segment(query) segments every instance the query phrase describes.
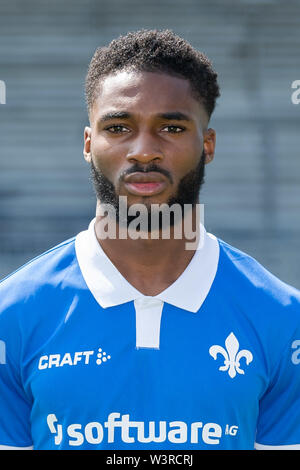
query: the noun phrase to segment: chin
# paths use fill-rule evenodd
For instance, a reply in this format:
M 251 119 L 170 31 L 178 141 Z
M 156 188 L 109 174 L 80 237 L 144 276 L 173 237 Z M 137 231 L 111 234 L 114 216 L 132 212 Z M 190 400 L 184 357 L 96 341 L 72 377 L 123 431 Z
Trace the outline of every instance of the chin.
M 146 196 L 140 196 L 126 195 L 127 199 L 127 203 L 128 207 L 135 204 L 141 204 L 145 206 L 146 206 L 146 208 L 150 209 L 152 205 L 168 204 L 168 202 L 170 199 L 171 195 L 167 195 L 159 194 L 160 195 Z

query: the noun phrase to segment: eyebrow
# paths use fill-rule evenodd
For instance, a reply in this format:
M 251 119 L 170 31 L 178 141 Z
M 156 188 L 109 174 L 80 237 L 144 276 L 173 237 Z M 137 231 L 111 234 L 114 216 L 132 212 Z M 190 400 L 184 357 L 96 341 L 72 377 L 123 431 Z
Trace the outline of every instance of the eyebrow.
M 115 111 L 113 112 L 109 112 L 105 114 L 99 118 L 98 122 L 106 122 L 110 120 L 117 119 L 130 119 L 133 115 L 129 113 L 124 111 Z M 183 113 L 178 111 L 177 111 L 172 112 L 160 113 L 156 116 L 159 118 L 167 120 L 187 121 L 191 121 L 191 118 L 187 115 Z
M 173 112 L 170 112 L 158 114 L 158 117 L 163 119 L 170 120 L 187 121 L 191 121 L 191 118 L 187 115 L 181 112 L 177 111 Z
M 105 114 L 99 118 L 98 122 L 104 122 L 115 119 L 128 119 L 131 117 L 130 113 L 121 111 L 120 112 L 116 111 L 114 112 L 109 112 Z

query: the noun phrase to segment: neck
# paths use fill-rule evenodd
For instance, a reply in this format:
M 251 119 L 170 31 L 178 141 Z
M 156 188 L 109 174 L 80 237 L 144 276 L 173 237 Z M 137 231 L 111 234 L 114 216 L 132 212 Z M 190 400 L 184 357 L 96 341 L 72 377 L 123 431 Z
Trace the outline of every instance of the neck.
M 157 295 L 171 285 L 184 271 L 194 255 L 199 238 L 200 228 L 198 206 L 194 206 L 183 218 L 179 226 L 177 224 L 162 231 L 142 233 L 140 238 L 134 240 L 131 229 L 121 229 L 117 223 L 115 233 L 111 232 L 114 236 L 107 236 L 108 219 L 104 220 L 98 209 L 96 213 L 95 232 L 99 243 L 106 254 L 119 271 L 134 287 L 145 295 Z

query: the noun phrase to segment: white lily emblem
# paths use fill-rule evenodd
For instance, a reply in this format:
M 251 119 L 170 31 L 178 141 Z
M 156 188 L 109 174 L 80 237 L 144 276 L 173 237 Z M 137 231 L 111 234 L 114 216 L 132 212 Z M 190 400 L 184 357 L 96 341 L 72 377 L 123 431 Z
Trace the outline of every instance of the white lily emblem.
M 218 354 L 221 354 L 224 358 L 224 365 L 218 368 L 220 369 L 218 370 L 227 371 L 228 369 L 228 373 L 231 378 L 235 377 L 237 372 L 240 374 L 244 374 L 244 370 L 240 369 L 240 360 L 243 356 L 246 360 L 246 363 L 248 366 L 253 359 L 252 353 L 248 350 L 242 350 L 238 352 L 239 348 L 239 343 L 232 331 L 225 341 L 226 350 L 221 346 L 217 345 L 213 345 L 209 350 L 209 354 L 216 360 Z

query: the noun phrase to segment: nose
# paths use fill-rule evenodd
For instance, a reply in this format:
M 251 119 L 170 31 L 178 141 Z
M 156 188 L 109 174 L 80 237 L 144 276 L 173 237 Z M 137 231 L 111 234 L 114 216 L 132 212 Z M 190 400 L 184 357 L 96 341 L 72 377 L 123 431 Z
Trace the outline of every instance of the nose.
M 138 135 L 132 144 L 128 152 L 126 157 L 129 162 L 134 163 L 138 162 L 145 164 L 156 161 L 160 161 L 163 159 L 163 155 L 154 136 L 150 135 L 149 133 L 143 132 Z

